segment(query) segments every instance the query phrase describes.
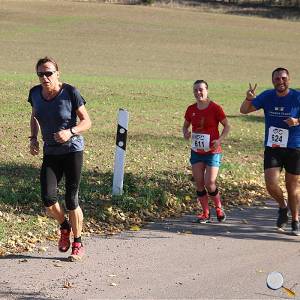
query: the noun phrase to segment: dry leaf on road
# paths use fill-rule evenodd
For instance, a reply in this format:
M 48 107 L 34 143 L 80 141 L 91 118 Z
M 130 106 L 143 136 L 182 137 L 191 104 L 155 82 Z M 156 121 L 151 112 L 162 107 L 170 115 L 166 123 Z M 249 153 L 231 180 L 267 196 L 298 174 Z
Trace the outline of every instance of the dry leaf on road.
M 64 284 L 64 286 L 62 287 L 67 288 L 72 288 L 73 287 L 71 283 L 69 281 L 65 281 Z
M 117 286 L 117 284 L 112 282 L 111 284 L 110 282 L 110 286 Z

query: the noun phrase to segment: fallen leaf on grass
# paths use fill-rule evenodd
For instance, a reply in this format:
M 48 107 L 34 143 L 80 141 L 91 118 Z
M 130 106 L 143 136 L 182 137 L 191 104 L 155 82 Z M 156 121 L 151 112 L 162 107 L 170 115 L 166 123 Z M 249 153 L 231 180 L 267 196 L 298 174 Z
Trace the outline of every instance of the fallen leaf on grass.
M 107 206 L 106 210 L 108 213 L 112 213 L 113 211 L 113 210 L 112 206 L 108 207 Z
M 187 195 L 186 197 L 185 195 L 185 200 L 187 201 L 191 201 L 191 197 Z
M 39 247 L 38 250 L 38 252 L 46 252 L 47 250 L 47 248 L 45 247 Z
M 141 229 L 139 226 L 135 225 L 131 227 L 130 230 L 133 231 L 140 231 Z
M 39 224 L 43 224 L 43 223 L 47 222 L 48 218 L 47 216 L 38 216 L 38 218 L 37 219 Z
M 25 250 L 29 252 L 32 252 L 34 249 L 34 245 L 30 245 L 32 246 L 28 245 L 24 247 Z

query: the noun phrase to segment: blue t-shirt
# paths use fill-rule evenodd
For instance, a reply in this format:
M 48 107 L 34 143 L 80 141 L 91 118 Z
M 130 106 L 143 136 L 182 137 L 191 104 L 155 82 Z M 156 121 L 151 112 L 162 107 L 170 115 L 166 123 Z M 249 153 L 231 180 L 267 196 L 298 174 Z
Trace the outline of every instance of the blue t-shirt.
M 265 146 L 271 146 L 270 135 L 272 136 L 273 132 L 275 133 L 275 138 L 281 137 L 279 136 L 276 137 L 276 132 L 285 132 L 284 134 L 287 138 L 287 148 L 300 148 L 300 126 L 294 126 L 290 127 L 283 121 L 291 117 L 296 118 L 300 118 L 300 92 L 290 88 L 288 95 L 281 97 L 277 96 L 275 89 L 271 89 L 263 92 L 255 98 L 252 102 L 253 106 L 257 109 L 263 109 L 265 117 L 265 140 L 264 142 Z
M 45 155 L 59 155 L 73 152 L 82 151 L 84 148 L 84 141 L 82 135 L 75 135 L 68 141 L 62 144 L 55 141 L 54 137 L 54 133 L 64 129 L 68 129 L 77 125 L 77 117 L 76 110 L 81 106 L 85 104 L 85 101 L 77 89 L 70 85 L 65 83 L 63 83 L 62 87 L 57 96 L 50 100 L 45 100 L 42 95 L 42 85 L 37 85 L 30 90 L 28 100 L 36 112 L 36 117 L 40 126 L 44 144 L 43 149 Z

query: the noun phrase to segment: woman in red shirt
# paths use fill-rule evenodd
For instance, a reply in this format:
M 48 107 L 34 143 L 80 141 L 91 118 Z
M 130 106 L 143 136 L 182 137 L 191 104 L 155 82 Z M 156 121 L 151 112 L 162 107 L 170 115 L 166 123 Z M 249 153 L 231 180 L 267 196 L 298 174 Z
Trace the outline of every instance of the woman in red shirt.
M 222 154 L 221 144 L 223 140 L 227 135 L 230 129 L 228 121 L 222 108 L 208 97 L 208 85 L 206 81 L 202 80 L 196 80 L 193 86 L 193 91 L 196 102 L 188 107 L 185 114 L 185 120 L 183 126 L 183 135 L 186 140 L 192 139 L 190 162 L 192 166 L 192 171 L 197 191 L 197 199 L 203 210 L 201 214 L 197 216 L 197 221 L 201 223 L 206 223 L 210 221 L 210 212 L 208 200 L 208 194 L 215 204 L 217 218 L 219 222 L 225 221 L 226 217 L 225 213 L 222 208 L 220 195 L 216 184 L 216 180 L 221 162 Z M 218 124 L 221 123 L 223 127 L 222 133 L 219 135 Z M 189 130 L 191 125 L 192 131 Z

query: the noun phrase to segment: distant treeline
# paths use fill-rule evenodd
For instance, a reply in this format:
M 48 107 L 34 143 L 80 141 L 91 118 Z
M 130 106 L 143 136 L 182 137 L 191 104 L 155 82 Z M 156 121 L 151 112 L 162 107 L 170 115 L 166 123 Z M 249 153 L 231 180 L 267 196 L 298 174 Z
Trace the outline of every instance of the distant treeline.
M 218 5 L 216 4 L 223 5 L 230 5 L 256 8 L 254 7 L 265 8 L 285 8 L 289 9 L 294 8 L 300 9 L 300 0 L 127 0 L 127 2 L 147 2 L 151 3 L 158 2 L 178 2 L 184 4 L 195 4 L 193 5 L 202 4 L 207 4 Z
M 239 5 L 243 5 L 248 6 L 246 5 L 257 6 L 271 7 L 269 6 L 277 7 L 296 8 L 300 8 L 300 0 L 207 0 L 203 1 L 200 0 L 195 2 L 199 2 L 216 3 L 222 3 L 227 4 L 225 3 Z
M 255 9 L 272 11 L 276 17 L 280 17 L 278 14 L 284 10 L 296 18 L 300 18 L 300 0 L 95 0 L 101 2 L 121 3 L 130 4 L 146 4 L 163 3 L 172 4 L 176 3 L 190 6 L 194 6 L 211 5 L 212 8 L 221 6 L 233 9 L 252 9 L 251 14 L 255 14 Z M 271 13 L 271 17 L 273 16 Z

